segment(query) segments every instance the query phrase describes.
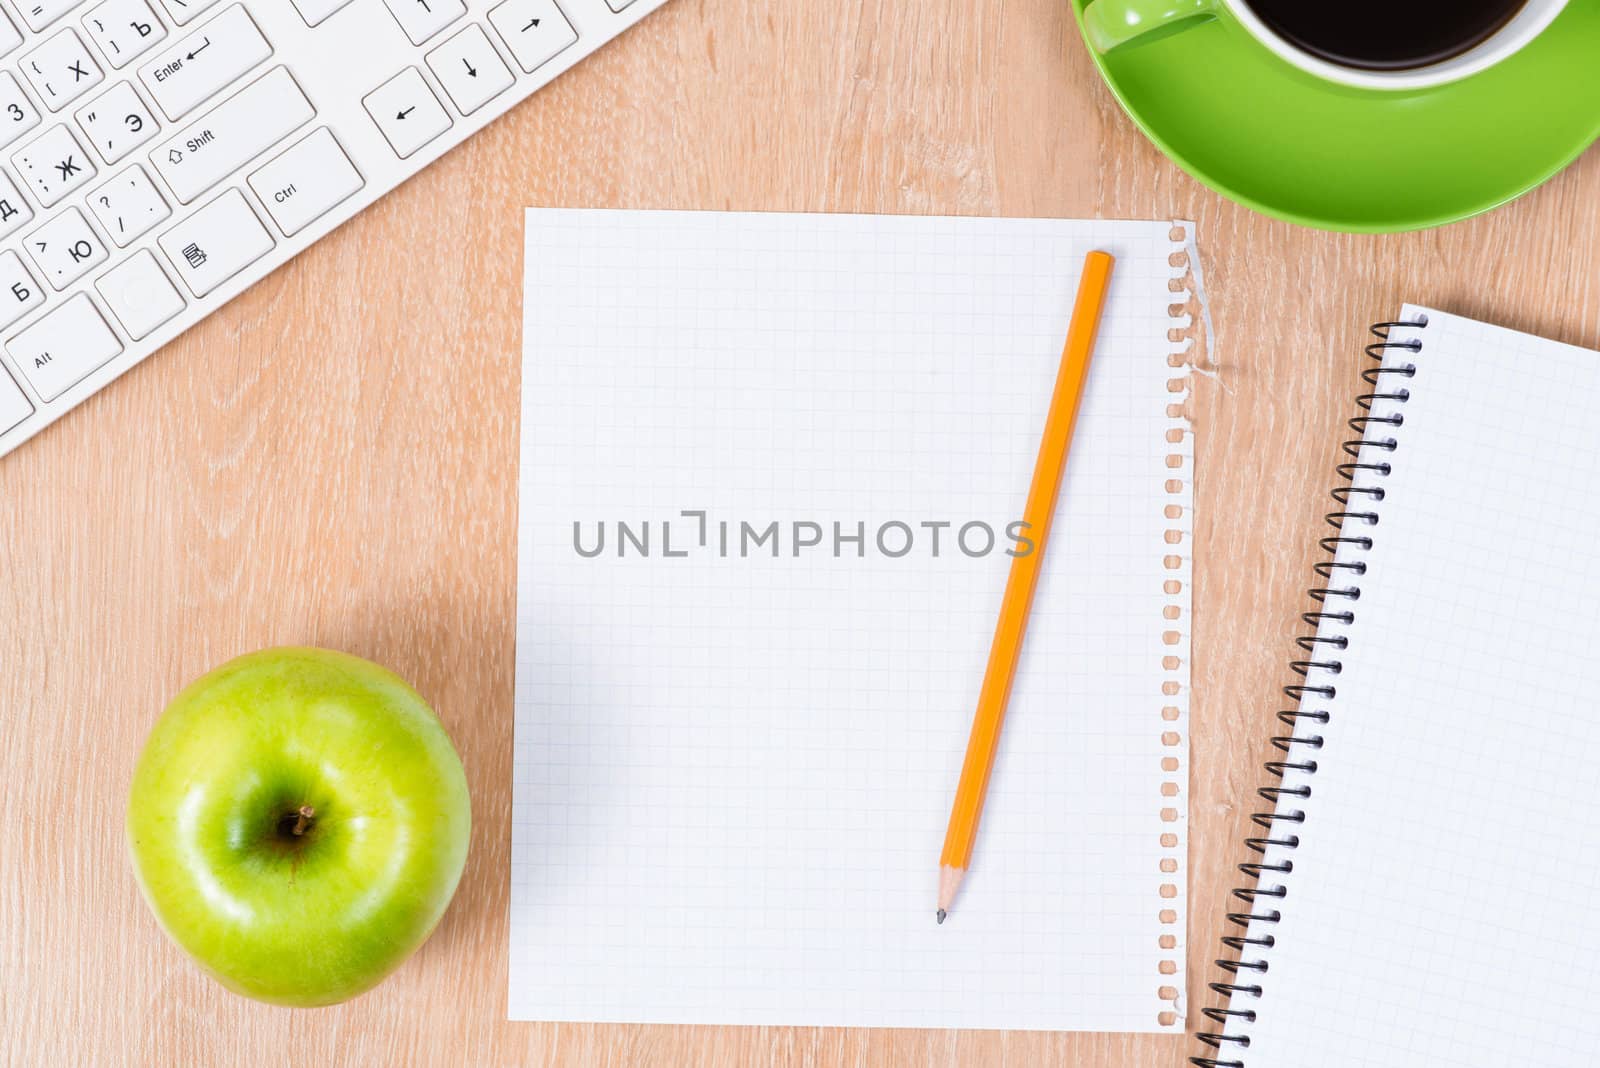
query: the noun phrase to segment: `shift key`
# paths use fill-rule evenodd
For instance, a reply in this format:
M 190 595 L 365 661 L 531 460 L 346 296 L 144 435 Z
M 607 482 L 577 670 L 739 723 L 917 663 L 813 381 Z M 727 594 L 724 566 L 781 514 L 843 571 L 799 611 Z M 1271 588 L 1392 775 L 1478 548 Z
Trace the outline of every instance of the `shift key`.
M 276 67 L 151 152 L 150 161 L 164 177 L 181 203 L 191 202 L 315 116 L 314 109 L 285 67 Z
M 169 119 L 177 120 L 204 103 L 272 54 L 269 44 L 241 5 L 234 5 L 178 41 L 141 69 L 141 78 L 159 106 Z

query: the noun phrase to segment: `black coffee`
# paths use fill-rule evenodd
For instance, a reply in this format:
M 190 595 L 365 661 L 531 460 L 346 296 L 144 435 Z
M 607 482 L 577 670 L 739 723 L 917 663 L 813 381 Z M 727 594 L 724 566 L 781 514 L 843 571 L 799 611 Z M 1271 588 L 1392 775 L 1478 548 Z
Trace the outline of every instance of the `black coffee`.
M 1400 70 L 1425 66 L 1461 54 L 1492 36 L 1522 8 L 1526 0 L 1245 0 L 1249 7 L 1278 35 L 1314 55 L 1345 66 L 1373 70 Z

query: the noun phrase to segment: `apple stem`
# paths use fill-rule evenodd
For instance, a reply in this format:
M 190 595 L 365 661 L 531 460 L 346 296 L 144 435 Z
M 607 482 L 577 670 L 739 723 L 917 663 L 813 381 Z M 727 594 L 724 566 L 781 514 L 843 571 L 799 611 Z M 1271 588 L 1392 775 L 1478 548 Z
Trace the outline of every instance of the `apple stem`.
M 309 805 L 303 805 L 297 811 L 296 820 L 292 828 L 292 834 L 296 836 L 302 836 L 308 828 L 311 820 L 315 814 L 314 808 Z

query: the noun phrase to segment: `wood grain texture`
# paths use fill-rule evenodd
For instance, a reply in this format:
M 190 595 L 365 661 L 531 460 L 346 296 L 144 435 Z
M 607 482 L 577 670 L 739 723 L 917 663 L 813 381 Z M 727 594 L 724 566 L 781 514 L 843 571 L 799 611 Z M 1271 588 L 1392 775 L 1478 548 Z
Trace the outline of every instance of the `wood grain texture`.
M 1215 377 L 1199 381 L 1190 856 L 1189 1024 L 1199 1021 L 1224 908 L 1308 578 L 1340 432 L 1356 386 L 1365 323 L 1388 316 L 1408 297 L 1585 345 L 1600 345 L 1600 157 L 1593 153 L 1534 195 L 1484 218 L 1416 236 L 1364 237 L 1315 233 L 1257 217 L 1214 196 L 1167 163 L 1120 114 L 1077 41 L 1065 0 L 678 0 L 132 372 L 0 464 L 0 769 L 8 812 L 0 843 L 0 1062 L 22 1065 L 442 1064 L 630 1067 L 637 1065 L 1055 1068 L 1104 1065 L 1178 1068 L 1196 1045 L 1182 1036 L 529 1024 L 504 1021 L 511 749 L 521 206 L 542 205 L 1128 217 L 1196 219 L 1215 321 Z M 248 1003 L 204 979 L 160 933 L 139 899 L 122 851 L 121 810 L 133 760 L 154 717 L 184 682 L 235 653 L 284 642 L 327 644 L 393 665 L 433 700 L 462 751 L 476 804 L 473 848 L 459 896 L 432 941 L 380 989 L 344 1007 L 300 1013 Z

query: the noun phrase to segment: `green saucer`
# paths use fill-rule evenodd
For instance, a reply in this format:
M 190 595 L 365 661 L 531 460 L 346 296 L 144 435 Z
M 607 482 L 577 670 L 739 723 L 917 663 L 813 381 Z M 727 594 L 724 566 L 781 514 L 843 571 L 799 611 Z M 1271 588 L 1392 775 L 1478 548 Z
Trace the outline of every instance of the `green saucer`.
M 1305 226 L 1356 232 L 1392 232 L 1441 225 L 1491 209 L 1531 190 L 1572 162 L 1600 133 L 1600 1 L 1575 0 L 1541 36 L 1516 55 L 1485 72 L 1445 86 L 1405 92 L 1362 90 L 1328 85 L 1281 60 L 1229 18 L 1208 21 L 1156 41 L 1094 57 L 1106 81 L 1131 117 L 1166 155 L 1205 185 L 1259 212 Z M 1072 0 L 1080 21 L 1086 0 Z

